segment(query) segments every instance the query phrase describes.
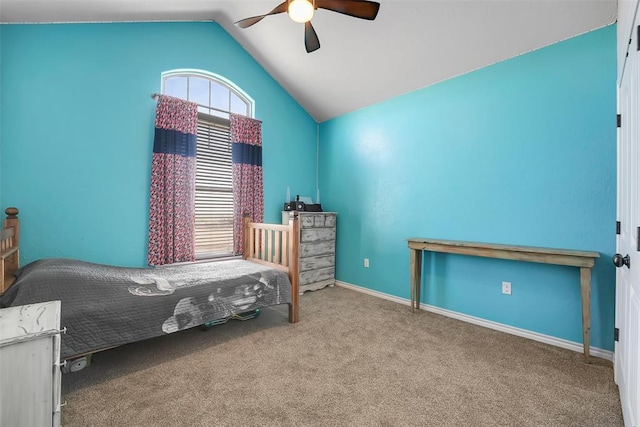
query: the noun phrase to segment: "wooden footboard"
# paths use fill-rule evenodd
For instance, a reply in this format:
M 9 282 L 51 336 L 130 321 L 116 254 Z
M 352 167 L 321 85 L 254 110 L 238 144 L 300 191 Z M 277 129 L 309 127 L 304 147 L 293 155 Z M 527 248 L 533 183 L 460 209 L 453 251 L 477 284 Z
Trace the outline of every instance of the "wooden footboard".
M 291 283 L 291 302 L 289 312 L 289 322 L 294 323 L 298 322 L 299 308 L 299 245 L 300 227 L 297 213 L 293 212 L 288 225 L 267 224 L 250 222 L 249 218 L 245 216 L 244 221 L 244 237 L 243 258 L 258 263 L 264 264 L 287 272 Z
M 18 208 L 10 207 L 5 210 L 7 216 L 4 222 L 4 226 L 0 234 L 0 294 L 3 294 L 14 282 L 15 278 L 13 274 L 19 267 L 19 220 L 17 216 L 19 212 Z

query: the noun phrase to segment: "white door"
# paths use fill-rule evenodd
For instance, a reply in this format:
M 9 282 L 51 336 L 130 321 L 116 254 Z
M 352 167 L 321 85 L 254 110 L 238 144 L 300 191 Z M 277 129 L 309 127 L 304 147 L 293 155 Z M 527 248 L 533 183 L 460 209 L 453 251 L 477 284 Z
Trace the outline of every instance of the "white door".
M 618 132 L 618 153 L 617 157 L 618 179 L 618 190 L 617 215 L 621 225 L 617 243 L 617 253 L 614 259 L 617 267 L 616 282 L 616 326 L 619 330 L 619 338 L 615 345 L 615 378 L 619 388 L 623 412 L 626 426 L 637 426 L 640 422 L 639 402 L 640 396 L 638 379 L 640 359 L 640 253 L 638 245 L 638 238 L 640 223 L 639 191 L 640 141 L 639 124 L 640 74 L 637 27 L 640 23 L 637 16 L 633 20 L 632 38 L 618 90 L 618 101 L 621 118 L 621 127 Z

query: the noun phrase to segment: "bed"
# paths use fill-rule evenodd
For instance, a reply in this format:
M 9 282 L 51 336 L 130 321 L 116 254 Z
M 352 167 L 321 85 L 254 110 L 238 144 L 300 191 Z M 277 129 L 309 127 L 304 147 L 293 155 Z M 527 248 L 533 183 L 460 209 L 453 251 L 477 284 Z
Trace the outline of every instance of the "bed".
M 61 358 L 70 360 L 110 348 L 234 317 L 240 317 L 261 308 L 282 304 L 289 304 L 289 323 L 298 322 L 298 259 L 299 221 L 294 213 L 288 225 L 254 223 L 244 218 L 244 232 L 243 259 L 143 268 L 117 267 L 67 259 L 41 259 L 19 268 L 19 239 L 20 225 L 17 208 L 8 208 L 2 234 L 0 253 L 2 262 L 0 307 L 18 306 L 53 300 L 61 300 L 61 326 L 66 329 L 61 345 Z

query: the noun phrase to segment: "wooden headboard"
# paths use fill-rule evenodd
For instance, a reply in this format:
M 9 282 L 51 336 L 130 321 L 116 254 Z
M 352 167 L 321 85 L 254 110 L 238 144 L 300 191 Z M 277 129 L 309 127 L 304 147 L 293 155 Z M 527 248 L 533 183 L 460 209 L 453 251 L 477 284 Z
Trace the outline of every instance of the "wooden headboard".
M 7 216 L 4 222 L 4 226 L 1 231 L 0 242 L 0 294 L 3 294 L 13 283 L 15 279 L 13 274 L 19 267 L 19 220 L 17 216 L 20 211 L 14 207 L 10 207 L 4 210 Z
M 244 236 L 243 259 L 267 265 L 273 268 L 279 269 L 288 273 L 291 284 L 291 300 L 289 316 L 289 321 L 295 324 L 298 320 L 299 290 L 299 245 L 300 231 L 299 218 L 297 212 L 292 212 L 288 225 L 258 223 L 250 222 L 249 217 L 244 216 Z

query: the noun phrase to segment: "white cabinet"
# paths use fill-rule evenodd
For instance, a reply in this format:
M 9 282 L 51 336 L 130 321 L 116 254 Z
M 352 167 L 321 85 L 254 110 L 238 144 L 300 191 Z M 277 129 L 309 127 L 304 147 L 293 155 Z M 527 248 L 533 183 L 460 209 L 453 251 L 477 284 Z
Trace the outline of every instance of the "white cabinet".
M 60 353 L 60 300 L 43 303 L 0 309 L 0 426 L 25 427 L 48 426 L 60 426 L 60 408 L 61 376 L 59 359 Z
M 336 234 L 336 220 L 337 214 L 332 212 L 298 212 L 301 230 L 299 251 L 300 293 L 309 290 L 317 290 L 335 284 L 335 256 Z M 283 212 L 283 223 L 288 223 L 289 212 Z

